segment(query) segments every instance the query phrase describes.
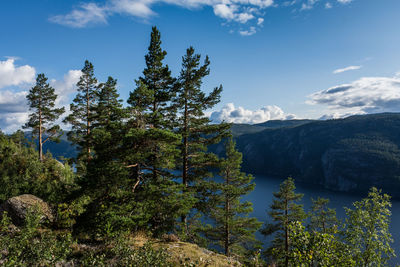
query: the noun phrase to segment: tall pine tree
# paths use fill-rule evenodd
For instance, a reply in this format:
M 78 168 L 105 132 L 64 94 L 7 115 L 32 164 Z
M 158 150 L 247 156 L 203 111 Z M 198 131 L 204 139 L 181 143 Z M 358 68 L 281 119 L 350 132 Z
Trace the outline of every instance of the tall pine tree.
M 249 217 L 249 213 L 253 211 L 251 202 L 245 201 L 242 198 L 254 190 L 255 185 L 253 182 L 254 178 L 250 175 L 241 172 L 242 154 L 235 149 L 235 142 L 230 138 L 225 148 L 226 157 L 220 160 L 220 175 L 223 181 L 215 184 L 216 189 L 216 193 L 212 198 L 213 207 L 211 209 L 209 216 L 215 223 L 207 228 L 204 234 L 218 246 L 222 247 L 225 255 L 230 256 L 233 254 L 240 255 L 244 255 L 246 251 L 244 251 L 246 247 L 251 247 L 255 242 L 255 237 L 254 233 L 259 229 L 262 224 L 255 218 Z
M 169 68 L 163 62 L 167 53 L 161 47 L 161 37 L 157 28 L 153 26 L 147 55 L 145 56 L 146 66 L 141 77 L 136 80 L 136 89 L 130 95 L 128 101 L 131 117 L 127 124 L 127 129 L 123 144 L 128 148 L 125 155 L 126 168 L 130 169 L 131 180 L 136 179 L 132 187 L 134 194 L 136 208 L 133 214 L 139 221 L 139 225 L 146 225 L 156 233 L 173 230 L 176 218 L 187 213 L 192 206 L 193 199 L 187 194 L 181 194 L 182 186 L 174 180 L 174 176 L 171 171 L 175 166 L 175 160 L 179 152 L 177 146 L 182 137 L 172 130 L 174 126 L 170 119 L 174 116 L 174 111 L 170 104 L 174 93 L 175 80 L 171 75 Z M 164 205 L 159 205 L 161 200 Z
M 87 163 L 92 156 L 92 151 L 93 143 L 91 133 L 94 125 L 93 125 L 95 118 L 94 109 L 97 104 L 98 89 L 97 80 L 94 75 L 94 69 L 92 64 L 86 59 L 79 82 L 77 84 L 77 94 L 70 106 L 71 114 L 64 119 L 64 122 L 72 124 L 72 128 L 68 135 L 69 139 L 73 144 L 77 144 L 81 148 L 80 158 L 83 158 Z
M 281 184 L 278 192 L 273 193 L 275 198 L 273 201 L 269 215 L 272 219 L 273 223 L 266 223 L 264 227 L 261 231 L 262 234 L 268 236 L 268 235 L 275 234 L 271 247 L 267 250 L 267 254 L 271 255 L 272 254 L 279 263 L 287 267 L 289 264 L 289 259 L 290 241 L 289 228 L 290 224 L 297 222 L 301 222 L 307 217 L 303 209 L 303 205 L 296 203 L 302 199 L 303 194 L 295 193 L 295 187 L 294 180 L 290 177 Z
M 50 86 L 44 74 L 38 74 L 35 86 L 31 88 L 27 97 L 30 109 L 32 112 L 29 116 L 29 121 L 24 126 L 24 128 L 31 128 L 34 137 L 37 137 L 38 141 L 38 147 L 39 159 L 43 162 L 43 144 L 50 140 L 57 141 L 62 133 L 59 125 L 53 124 L 65 110 L 64 107 L 60 108 L 55 108 L 55 102 L 57 98 L 54 88 Z
M 211 124 L 209 118 L 205 116 L 204 112 L 213 107 L 220 101 L 220 95 L 222 91 L 222 86 L 216 87 L 207 96 L 201 89 L 203 80 L 210 72 L 210 62 L 207 55 L 202 65 L 200 61 L 201 56 L 195 53 L 193 46 L 187 49 L 186 54 L 182 59 L 182 67 L 176 88 L 176 95 L 173 100 L 173 107 L 178 113 L 175 119 L 175 127 L 182 136 L 182 140 L 179 147 L 180 151 L 180 158 L 178 166 L 181 171 L 182 183 L 186 188 L 190 192 L 189 185 L 195 191 L 199 192 L 197 185 L 205 177 L 210 176 L 210 170 L 216 162 L 218 162 L 216 155 L 207 152 L 208 146 L 219 142 L 222 138 L 227 136 L 230 125 L 225 123 L 219 124 Z M 186 216 L 184 216 L 183 221 L 186 225 Z
M 170 104 L 173 95 L 173 91 L 175 80 L 172 76 L 168 66 L 163 62 L 167 53 L 161 47 L 161 35 L 157 28 L 153 26 L 151 34 L 150 44 L 148 48 L 148 52 L 145 56 L 146 66 L 141 77 L 136 82 L 137 87 L 130 95 L 128 102 L 131 106 L 134 117 L 135 125 L 139 122 L 142 129 L 151 129 L 148 134 L 149 140 L 145 143 L 147 144 L 148 156 L 143 163 L 144 167 L 152 172 L 153 180 L 165 173 L 162 169 L 173 166 L 173 156 L 178 152 L 175 148 L 175 142 L 170 139 L 174 137 L 179 141 L 179 136 L 175 135 L 170 131 L 173 126 L 170 120 L 172 110 Z

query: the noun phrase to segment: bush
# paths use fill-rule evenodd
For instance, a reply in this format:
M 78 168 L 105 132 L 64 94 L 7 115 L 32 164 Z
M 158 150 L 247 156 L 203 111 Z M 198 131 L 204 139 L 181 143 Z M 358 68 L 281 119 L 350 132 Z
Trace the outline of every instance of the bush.
M 68 194 L 74 187 L 74 174 L 72 169 L 68 164 L 64 164 L 52 158 L 51 154 L 47 154 L 43 163 L 38 158 L 37 151 L 32 147 L 26 145 L 27 141 L 23 139 L 18 139 L 14 136 L 9 137 L 0 133 L 0 185 L 0 202 L 12 197 L 23 194 L 32 194 L 50 203 L 58 203 L 64 200 Z
M 10 219 L 5 212 L 0 223 L 0 246 L 2 266 L 49 266 L 61 261 L 66 260 L 71 251 L 72 238 L 70 233 L 57 233 L 47 229 L 40 229 L 40 216 L 36 208 L 28 211 L 28 212 L 24 226 L 20 229 L 12 228 Z
M 143 267 L 152 267 L 156 266 L 163 267 L 168 267 L 173 265 L 168 260 L 169 256 L 165 250 L 166 249 L 154 249 L 149 241 L 141 247 L 137 248 L 133 248 L 129 243 L 129 238 L 127 234 L 121 234 L 114 237 L 110 237 L 103 248 L 98 250 L 90 250 L 86 252 L 81 260 L 81 264 L 84 266 L 120 266 Z

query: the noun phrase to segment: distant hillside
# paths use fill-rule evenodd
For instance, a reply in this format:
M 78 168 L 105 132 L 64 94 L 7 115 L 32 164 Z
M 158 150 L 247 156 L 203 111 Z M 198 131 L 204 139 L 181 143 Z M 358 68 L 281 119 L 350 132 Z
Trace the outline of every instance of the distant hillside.
M 76 147 L 69 142 L 67 138 L 66 131 L 63 136 L 60 138 L 60 142 L 58 143 L 53 142 L 49 141 L 44 144 L 43 147 L 44 153 L 47 153 L 47 151 L 51 152 L 54 157 L 58 159 L 62 157 L 67 158 L 73 158 L 77 156 L 77 152 Z M 25 132 L 25 136 L 28 140 L 32 140 L 32 133 L 30 132 Z
M 366 192 L 372 185 L 381 188 L 393 196 L 400 198 L 400 114 L 394 113 L 354 116 L 343 119 L 322 121 L 305 120 L 269 121 L 263 123 L 251 125 L 247 124 L 232 124 L 232 131 L 237 143 L 238 148 L 243 154 L 243 170 L 249 173 L 280 177 L 293 176 L 296 180 L 308 183 L 321 185 L 327 188 L 340 191 L 357 192 Z M 75 157 L 77 153 L 64 134 L 59 144 L 49 142 L 44 145 L 45 151 L 49 150 L 56 157 L 62 156 L 68 158 Z M 220 144 L 209 149 L 221 155 L 224 146 Z
M 313 122 L 313 120 L 271 120 L 269 121 L 257 124 L 232 124 L 232 134 L 236 137 L 241 135 L 246 134 L 254 133 L 262 131 L 266 129 L 273 129 L 287 127 L 293 127 L 301 125 L 308 123 Z
M 343 119 L 323 121 L 312 121 L 295 126 L 279 128 L 271 128 L 256 132 L 244 134 L 236 137 L 238 148 L 243 154 L 244 163 L 243 167 L 246 172 L 282 177 L 293 176 L 296 180 L 314 184 L 318 184 L 330 189 L 342 191 L 360 191 L 365 192 L 370 186 L 376 186 L 396 197 L 400 197 L 400 114 L 387 113 L 371 115 L 354 116 Z

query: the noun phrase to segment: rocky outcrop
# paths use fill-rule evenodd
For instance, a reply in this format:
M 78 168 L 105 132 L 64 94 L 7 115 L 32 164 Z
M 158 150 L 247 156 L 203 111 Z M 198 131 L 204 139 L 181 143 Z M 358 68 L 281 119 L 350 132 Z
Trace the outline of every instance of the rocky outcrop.
M 5 211 L 11 219 L 13 224 L 19 226 L 23 224 L 26 218 L 28 210 L 37 208 L 39 213 L 41 217 L 41 222 L 44 223 L 53 222 L 54 218 L 52 211 L 49 205 L 41 199 L 33 195 L 28 194 L 24 194 L 19 196 L 13 197 L 5 201 L 0 207 L 0 217 Z

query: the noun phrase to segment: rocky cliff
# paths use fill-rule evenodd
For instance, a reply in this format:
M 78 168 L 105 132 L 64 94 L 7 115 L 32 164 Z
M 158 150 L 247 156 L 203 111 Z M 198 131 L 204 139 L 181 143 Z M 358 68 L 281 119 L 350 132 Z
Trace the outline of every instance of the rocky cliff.
M 354 116 L 343 119 L 323 121 L 308 121 L 304 123 L 275 128 L 268 128 L 257 132 L 245 133 L 245 129 L 241 128 L 242 133 L 236 136 L 238 148 L 243 154 L 243 169 L 247 172 L 272 176 L 292 176 L 299 181 L 320 185 L 333 190 L 352 192 L 365 192 L 373 185 L 396 197 L 400 197 L 400 114 L 387 113 L 370 115 Z

